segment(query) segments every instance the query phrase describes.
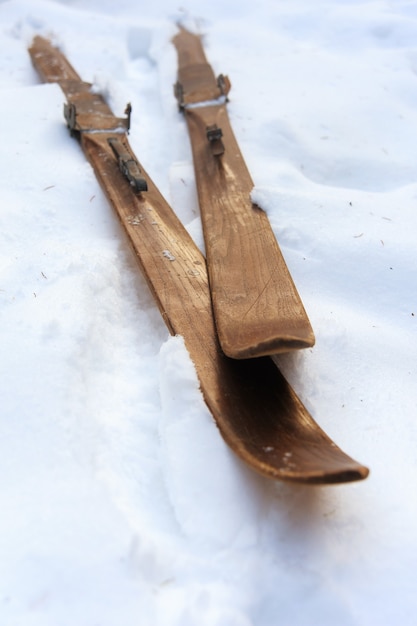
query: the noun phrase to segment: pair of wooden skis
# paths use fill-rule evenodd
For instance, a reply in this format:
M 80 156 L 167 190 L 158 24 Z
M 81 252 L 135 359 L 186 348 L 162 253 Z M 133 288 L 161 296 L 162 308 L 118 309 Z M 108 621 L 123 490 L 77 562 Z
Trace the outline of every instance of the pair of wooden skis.
M 206 59 L 199 37 L 181 28 L 174 41 L 178 54 L 179 71 L 175 91 L 180 108 L 186 118 L 191 140 L 206 248 L 207 262 L 132 151 L 127 138 L 130 119 L 130 106 L 126 118 L 116 118 L 100 94 L 92 93 L 90 84 L 84 82 L 60 51 L 43 38 L 35 37 L 30 50 L 33 63 L 44 81 L 58 83 L 68 99 L 63 111 L 71 134 L 77 137 L 100 182 L 128 235 L 142 270 L 170 332 L 182 335 L 195 366 L 204 398 L 225 440 L 234 451 L 255 470 L 272 478 L 312 484 L 345 482 L 366 478 L 367 468 L 353 460 L 334 444 L 313 419 L 268 355 L 314 345 L 314 337 L 309 321 L 265 214 L 249 200 L 253 184 L 232 131 L 227 114 L 226 99 L 231 83 L 223 75 L 216 78 Z

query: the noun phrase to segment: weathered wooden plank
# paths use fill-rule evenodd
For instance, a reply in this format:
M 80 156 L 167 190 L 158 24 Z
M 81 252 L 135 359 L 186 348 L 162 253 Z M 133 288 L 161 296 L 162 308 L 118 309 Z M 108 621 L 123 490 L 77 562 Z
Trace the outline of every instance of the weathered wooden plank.
M 82 147 L 125 230 L 142 270 L 170 332 L 182 335 L 195 366 L 204 398 L 225 440 L 238 455 L 255 470 L 266 476 L 278 479 L 310 484 L 343 482 L 364 479 L 368 473 L 367 468 L 353 460 L 334 444 L 313 419 L 270 358 L 239 360 L 228 358 L 220 348 L 213 318 L 205 259 L 142 166 L 137 162 L 147 182 L 148 192 L 136 193 L 120 170 L 108 139 L 118 138 L 129 152 L 133 155 L 125 135 L 100 131 L 100 116 L 96 116 L 96 131 L 82 131 L 78 134 Z M 53 59 L 54 80 L 60 83 L 58 70 L 60 53 L 44 40 L 36 38 L 30 50 L 35 67 L 41 62 L 44 80 L 48 80 L 48 58 Z M 65 80 L 62 85 L 65 92 Z
M 254 185 L 231 127 L 224 99 L 230 85 L 227 78 L 221 76 L 217 81 L 207 61 L 199 37 L 182 29 L 173 39 L 178 53 L 178 78 L 176 93 L 187 122 L 192 149 L 201 215 L 202 219 L 211 292 L 215 319 L 220 342 L 225 354 L 235 358 L 246 358 L 310 347 L 314 344 L 314 334 L 300 297 L 264 211 L 252 203 L 250 195 Z M 222 135 L 215 146 L 208 133 L 208 129 L 217 129 Z M 219 142 L 223 143 L 224 150 L 218 149 Z

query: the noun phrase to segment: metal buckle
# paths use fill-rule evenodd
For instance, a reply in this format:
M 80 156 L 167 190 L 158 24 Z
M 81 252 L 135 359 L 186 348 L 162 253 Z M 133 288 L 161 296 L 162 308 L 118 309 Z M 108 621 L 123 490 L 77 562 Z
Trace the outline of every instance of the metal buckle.
M 117 138 L 108 138 L 108 142 L 117 159 L 119 166 L 119 168 L 122 173 L 127 179 L 136 192 L 148 191 L 147 182 L 143 176 L 138 163 L 122 142 Z

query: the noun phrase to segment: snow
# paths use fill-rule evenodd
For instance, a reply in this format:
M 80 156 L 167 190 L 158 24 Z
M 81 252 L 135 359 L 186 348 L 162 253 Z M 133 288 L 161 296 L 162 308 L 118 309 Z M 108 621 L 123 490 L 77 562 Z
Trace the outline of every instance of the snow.
M 321 0 L 209 2 L 157 0 L 147 5 L 130 0 L 6 0 L 0 3 L 0 107 L 2 124 L 0 148 L 0 398 L 0 626 L 314 626 L 415 625 L 417 609 L 417 382 L 417 248 L 417 3 L 413 0 Z M 188 139 L 173 94 L 177 61 L 171 41 L 177 20 L 205 34 L 206 53 L 216 72 L 228 74 L 232 82 L 229 109 L 232 124 L 255 183 L 253 198 L 267 213 L 310 317 L 317 339 L 314 349 L 280 357 L 278 363 L 315 419 L 343 450 L 371 468 L 365 482 L 329 487 L 294 486 L 265 479 L 246 467 L 223 442 L 201 396 L 195 372 L 181 337 L 170 337 L 119 225 L 79 147 L 64 127 L 60 87 L 41 83 L 26 51 L 35 33 L 54 38 L 82 77 L 106 95 L 115 113 L 122 116 L 127 101 L 133 103 L 131 146 L 202 250 L 203 244 Z

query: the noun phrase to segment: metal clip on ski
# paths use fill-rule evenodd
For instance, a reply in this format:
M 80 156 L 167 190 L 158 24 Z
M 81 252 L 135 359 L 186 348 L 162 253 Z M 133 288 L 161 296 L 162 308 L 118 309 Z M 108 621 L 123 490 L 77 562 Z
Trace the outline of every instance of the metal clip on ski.
M 64 104 L 64 116 L 68 127 L 72 136 L 78 136 L 84 132 L 128 132 L 130 128 L 131 108 L 130 102 L 125 109 L 126 118 L 119 118 L 114 116 L 112 112 L 99 94 L 94 93 L 91 89 L 91 84 L 82 81 L 70 80 L 66 80 L 63 87 L 67 95 L 68 102 Z
M 227 100 L 227 95 L 229 92 L 231 88 L 231 84 L 230 80 L 227 75 L 220 74 L 217 78 L 217 84 L 220 90 L 221 94 L 225 96 Z
M 107 140 L 118 161 L 120 171 L 127 179 L 136 192 L 148 191 L 147 182 L 143 176 L 138 163 L 125 146 L 119 139 L 113 137 Z
M 208 104 L 217 100 L 223 97 L 227 102 L 227 95 L 232 87 L 229 78 L 222 74 L 215 78 L 211 68 L 208 64 L 202 63 L 189 66 L 182 73 L 182 77 L 174 85 L 174 94 L 178 102 L 178 106 L 180 111 L 207 103 Z
M 212 153 L 215 156 L 220 156 L 224 153 L 225 149 L 224 145 L 221 139 L 223 135 L 222 129 L 217 126 L 217 124 L 213 124 L 206 127 L 206 135 L 209 142 Z
M 184 96 L 184 90 L 182 85 L 178 80 L 174 85 L 174 95 L 178 103 L 178 105 L 179 111 L 183 111 L 185 107 Z

